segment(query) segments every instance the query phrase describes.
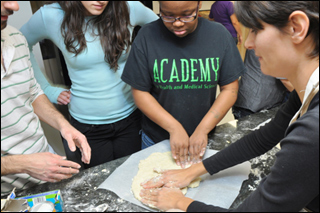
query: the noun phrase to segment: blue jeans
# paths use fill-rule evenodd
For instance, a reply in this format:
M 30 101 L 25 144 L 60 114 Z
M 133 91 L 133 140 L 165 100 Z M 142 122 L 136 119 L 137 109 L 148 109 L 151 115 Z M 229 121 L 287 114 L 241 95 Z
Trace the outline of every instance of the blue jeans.
M 141 137 L 142 141 L 141 145 L 141 149 L 144 149 L 149 147 L 155 144 L 152 140 L 153 139 L 150 139 L 141 129 Z

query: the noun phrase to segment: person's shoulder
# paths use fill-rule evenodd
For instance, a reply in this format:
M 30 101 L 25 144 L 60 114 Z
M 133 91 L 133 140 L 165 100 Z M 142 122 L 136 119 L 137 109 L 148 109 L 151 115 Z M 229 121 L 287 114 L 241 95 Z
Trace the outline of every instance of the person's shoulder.
M 128 6 L 128 8 L 130 12 L 135 11 L 139 12 L 141 9 L 145 9 L 146 7 L 139 1 L 126 1 L 126 2 Z M 143 14 L 139 14 L 137 15 L 141 15 Z
M 218 33 L 222 32 L 223 33 L 228 32 L 224 26 L 220 23 L 215 21 L 211 21 L 207 19 L 203 18 L 200 17 L 199 20 L 200 21 L 202 22 L 202 26 L 204 26 L 207 30 L 211 30 L 216 32 L 214 33 Z
M 129 7 L 135 7 L 140 6 L 143 4 L 139 1 L 126 1 L 126 3 L 127 3 Z
M 6 39 L 10 37 L 11 38 L 18 39 L 22 40 L 20 39 L 25 39 L 23 34 L 17 29 L 14 27 L 10 25 L 7 25 L 5 29 L 1 30 L 1 37 L 2 39 Z
M 20 31 L 16 28 L 10 25 L 8 25 L 2 30 L 1 31 L 1 35 L 15 33 L 19 33 Z
M 57 3 L 52 3 L 43 5 L 41 8 L 41 9 L 50 11 L 51 10 L 62 10 L 60 4 L 56 2 Z
M 58 23 L 59 25 L 64 16 L 64 12 L 59 3 L 51 3 L 51 4 L 47 4 L 42 6 L 37 12 L 41 12 L 41 16 L 45 23 L 52 27 L 53 26 L 52 24 Z
M 40 8 L 39 10 L 41 11 L 43 16 L 56 16 L 64 13 L 61 7 L 58 3 L 52 3 L 50 4 L 46 4 L 41 7 Z
M 138 34 L 141 34 L 139 33 L 143 34 L 156 33 L 160 28 L 161 19 L 157 19 L 159 20 L 156 20 L 146 24 L 140 29 Z
M 160 39 L 161 30 L 161 26 L 159 26 L 159 21 L 161 21 L 162 20 L 158 20 L 151 22 L 142 26 L 134 40 L 133 45 L 136 46 L 140 47 L 143 46 L 147 46 L 148 44 L 152 44 L 156 41 L 154 40 Z

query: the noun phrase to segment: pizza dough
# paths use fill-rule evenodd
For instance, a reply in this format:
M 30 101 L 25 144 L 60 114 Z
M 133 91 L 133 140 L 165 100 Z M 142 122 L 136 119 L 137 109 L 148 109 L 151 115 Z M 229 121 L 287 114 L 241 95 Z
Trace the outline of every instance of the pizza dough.
M 164 170 L 181 169 L 181 167 L 177 165 L 176 164 L 173 158 L 172 159 L 171 151 L 163 153 L 157 152 L 152 154 L 147 158 L 145 160 L 141 160 L 139 164 L 139 170 L 137 174 L 134 178 L 132 184 L 132 191 L 136 199 L 141 200 L 140 193 L 140 192 L 143 188 L 140 184 L 150 179 L 160 175 L 160 171 Z M 201 180 L 200 176 L 194 180 L 186 187 L 181 189 L 182 193 L 186 194 L 188 186 L 194 188 L 199 186 Z

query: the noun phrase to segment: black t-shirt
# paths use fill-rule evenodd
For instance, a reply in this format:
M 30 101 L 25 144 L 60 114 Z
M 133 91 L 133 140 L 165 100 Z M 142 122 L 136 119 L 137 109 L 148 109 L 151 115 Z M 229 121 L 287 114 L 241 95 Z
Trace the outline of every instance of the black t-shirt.
M 198 26 L 195 31 L 183 38 L 178 37 L 168 30 L 160 19 L 142 27 L 134 42 L 122 75 L 122 80 L 136 89 L 149 92 L 158 101 L 160 105 L 176 119 L 180 122 L 190 136 L 215 101 L 217 85 L 224 86 L 238 79 L 243 72 L 245 68 L 238 50 L 230 33 L 220 24 L 199 18 Z M 165 139 L 169 139 L 169 133 L 163 129 L 145 116 L 143 117 L 142 124 L 143 131 L 155 142 L 159 142 Z
M 196 201 L 192 202 L 187 209 L 188 212 L 222 212 L 226 211 L 241 212 L 277 212 L 281 211 L 288 212 L 299 211 L 306 206 L 311 211 L 319 212 L 319 92 L 313 99 L 310 104 L 307 112 L 288 127 L 290 121 L 301 106 L 301 102 L 297 93 L 294 90 L 290 95 L 289 100 L 281 106 L 274 119 L 260 129 L 249 134 L 209 158 L 205 159 L 203 163 L 206 169 L 211 175 L 225 169 L 243 162 L 263 154 L 275 146 L 280 140 L 281 149 L 276 155 L 276 160 L 269 175 L 262 179 L 257 189 L 240 205 L 235 209 L 226 209 Z

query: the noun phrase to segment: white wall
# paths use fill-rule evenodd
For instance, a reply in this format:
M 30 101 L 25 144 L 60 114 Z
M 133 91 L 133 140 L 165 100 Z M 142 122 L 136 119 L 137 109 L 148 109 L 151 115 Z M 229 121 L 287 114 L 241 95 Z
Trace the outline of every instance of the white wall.
M 14 13 L 13 15 L 9 16 L 8 23 L 10 25 L 18 29 L 19 29 L 29 20 L 32 15 L 31 4 L 30 6 L 30 1 L 18 1 L 19 6 L 19 10 L 15 12 Z M 65 155 L 64 149 L 62 143 L 61 137 L 59 132 L 50 126 L 42 122 L 41 122 L 44 132 L 49 143 L 57 153 L 57 154 L 61 155 Z M 44 70 L 44 65 L 40 48 L 39 44 L 36 44 L 33 48 L 33 52 L 40 68 L 43 72 Z

